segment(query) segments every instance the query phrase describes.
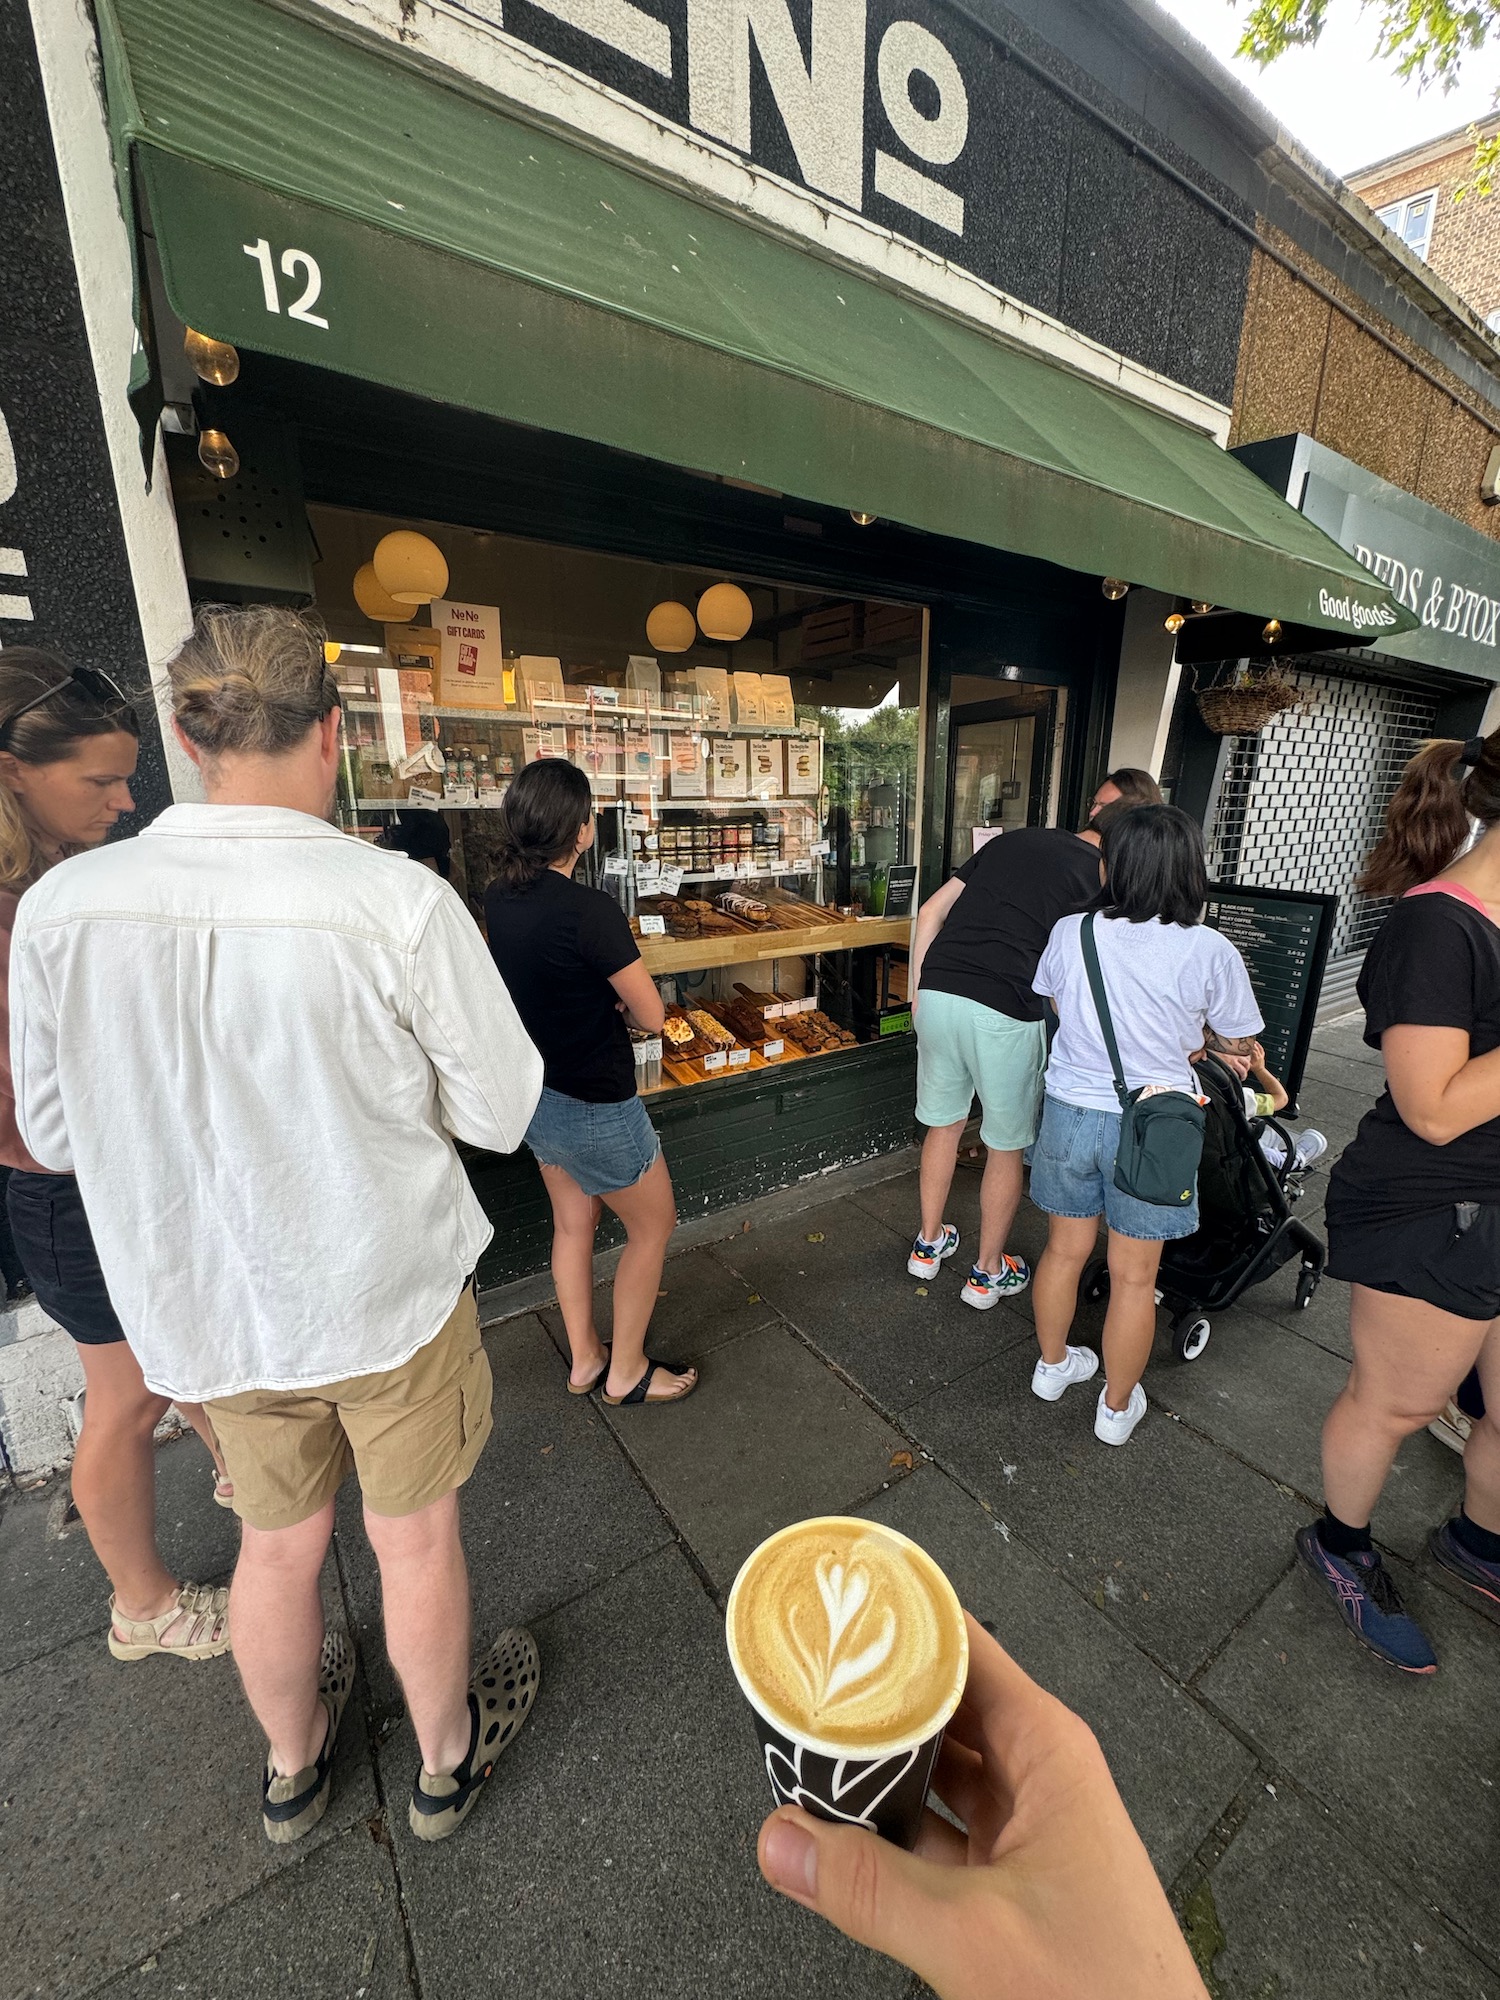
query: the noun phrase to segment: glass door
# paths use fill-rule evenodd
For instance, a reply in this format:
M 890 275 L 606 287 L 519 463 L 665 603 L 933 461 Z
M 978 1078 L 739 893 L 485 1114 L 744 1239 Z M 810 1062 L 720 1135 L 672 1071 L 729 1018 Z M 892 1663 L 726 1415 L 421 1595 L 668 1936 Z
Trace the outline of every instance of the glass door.
M 983 842 L 1020 826 L 1055 824 L 1062 735 L 1065 721 L 1066 689 L 1021 683 L 1003 696 L 982 703 L 955 705 L 951 711 L 948 852 L 948 871 L 961 866 Z

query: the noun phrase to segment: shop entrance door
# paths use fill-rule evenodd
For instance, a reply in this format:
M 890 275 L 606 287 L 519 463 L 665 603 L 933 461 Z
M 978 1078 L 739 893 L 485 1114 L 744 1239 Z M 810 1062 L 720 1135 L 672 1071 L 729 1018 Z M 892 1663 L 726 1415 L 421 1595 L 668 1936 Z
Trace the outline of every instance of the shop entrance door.
M 1021 683 L 992 700 L 952 707 L 950 722 L 949 822 L 947 832 L 947 873 L 961 866 L 985 840 L 1018 827 L 1055 824 L 1067 691 L 1061 687 Z

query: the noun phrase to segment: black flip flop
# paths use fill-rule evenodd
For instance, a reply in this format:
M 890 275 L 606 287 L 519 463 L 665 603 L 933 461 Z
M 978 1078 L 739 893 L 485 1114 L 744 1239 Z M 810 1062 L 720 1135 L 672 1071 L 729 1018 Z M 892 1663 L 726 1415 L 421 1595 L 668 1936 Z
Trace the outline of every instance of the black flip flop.
M 646 1371 L 636 1385 L 624 1397 L 614 1397 L 604 1391 L 602 1400 L 612 1407 L 653 1405 L 659 1407 L 681 1402 L 693 1393 L 698 1385 L 697 1379 L 685 1390 L 673 1396 L 654 1399 L 649 1398 L 648 1391 L 651 1380 L 658 1368 L 666 1368 L 666 1372 L 679 1373 L 684 1371 L 666 1366 L 648 1357 Z

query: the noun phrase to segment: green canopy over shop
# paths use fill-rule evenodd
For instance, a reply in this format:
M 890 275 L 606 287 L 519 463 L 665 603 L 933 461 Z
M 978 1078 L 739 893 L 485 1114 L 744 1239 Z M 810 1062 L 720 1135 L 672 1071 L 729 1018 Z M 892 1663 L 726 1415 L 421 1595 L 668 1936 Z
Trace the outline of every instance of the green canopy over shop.
M 480 87 L 317 14 L 255 0 L 98 0 L 111 124 L 127 201 L 140 181 L 171 306 L 187 324 L 218 338 L 500 417 L 968 541 L 1297 625 L 1369 639 L 1416 623 L 1366 570 L 1206 436 L 1124 395 L 890 290 L 516 117 Z

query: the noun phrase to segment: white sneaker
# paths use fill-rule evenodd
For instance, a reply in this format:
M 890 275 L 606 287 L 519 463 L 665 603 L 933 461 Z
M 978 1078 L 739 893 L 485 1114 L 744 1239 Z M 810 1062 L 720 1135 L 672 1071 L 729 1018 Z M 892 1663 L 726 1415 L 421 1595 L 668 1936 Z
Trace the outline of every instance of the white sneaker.
M 999 1271 L 987 1274 L 977 1264 L 973 1267 L 960 1293 L 963 1302 L 980 1311 L 989 1310 L 1003 1298 L 1014 1296 L 1025 1290 L 1031 1279 L 1030 1268 L 1024 1259 L 1004 1252 Z
M 1099 1364 L 1097 1355 L 1091 1350 L 1070 1345 L 1066 1348 L 1064 1361 L 1053 1365 L 1040 1358 L 1035 1365 L 1031 1383 L 1032 1394 L 1051 1403 L 1059 1400 L 1068 1387 L 1088 1381 L 1096 1374 Z
M 1143 1387 L 1138 1383 L 1133 1390 L 1127 1408 L 1122 1412 L 1115 1412 L 1106 1404 L 1107 1386 L 1101 1389 L 1097 1407 L 1094 1427 L 1095 1435 L 1102 1443 L 1118 1446 L 1128 1441 L 1147 1409 L 1147 1399 Z
M 1455 1399 L 1450 1399 L 1443 1413 L 1427 1426 L 1428 1432 L 1462 1457 L 1471 1432 L 1471 1420 L 1460 1408 Z
M 1328 1141 L 1325 1135 L 1315 1129 L 1308 1128 L 1296 1136 L 1292 1162 L 1294 1170 L 1306 1170 L 1328 1152 Z
M 909 1275 L 920 1278 L 930 1277 L 938 1273 L 943 1262 L 954 1254 L 960 1242 L 959 1230 L 951 1223 L 945 1222 L 938 1240 L 934 1243 L 928 1243 L 918 1235 L 914 1242 L 906 1265 Z

